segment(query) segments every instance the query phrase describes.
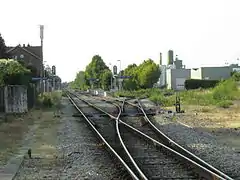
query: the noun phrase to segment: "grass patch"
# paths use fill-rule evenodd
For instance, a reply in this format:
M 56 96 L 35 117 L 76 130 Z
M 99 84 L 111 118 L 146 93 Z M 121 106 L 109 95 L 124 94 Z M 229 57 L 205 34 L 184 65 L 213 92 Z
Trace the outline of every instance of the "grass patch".
M 236 82 L 234 78 L 230 78 L 230 79 L 220 82 L 215 88 L 205 89 L 189 90 L 183 91 L 179 93 L 182 105 L 195 105 L 206 106 L 213 105 L 218 107 L 227 108 L 234 104 L 233 103 L 234 100 L 238 100 L 240 96 L 240 91 L 238 87 L 238 82 Z M 174 105 L 176 96 L 174 92 L 170 90 L 163 90 L 155 88 L 151 89 L 147 89 L 135 91 L 123 91 L 115 93 L 114 96 L 118 96 L 116 97 L 122 96 L 136 98 L 148 98 L 152 101 L 157 105 L 165 106 L 165 107 Z M 208 111 L 207 108 L 206 111 Z
M 25 133 L 28 132 L 30 126 L 34 124 L 34 122 L 40 118 L 38 114 L 39 110 L 34 110 L 24 115 L 19 116 L 9 115 L 7 116 L 7 120 L 0 125 L 0 165 L 1 165 L 5 164 L 11 155 L 15 154 L 18 149 L 19 146 L 21 146 L 22 140 Z
M 52 157 L 56 155 L 56 150 L 55 145 L 57 137 L 57 129 L 59 121 L 56 117 L 55 119 L 53 115 L 53 112 L 50 111 L 42 112 L 42 116 L 41 121 L 37 130 L 35 134 L 35 140 L 31 147 L 32 149 L 33 156 L 44 157 Z
M 54 144 L 56 140 L 57 134 L 57 130 L 58 118 L 53 117 L 53 111 L 49 110 L 33 110 L 28 113 L 19 117 L 11 115 L 7 117 L 7 121 L 2 123 L 0 126 L 0 165 L 4 165 L 8 161 L 10 157 L 17 153 L 19 149 L 24 143 L 24 136 L 28 133 L 32 126 L 30 125 L 37 125 L 37 129 L 34 132 L 34 137 L 26 137 L 29 138 L 34 138 L 35 140 L 33 145 L 31 146 L 33 154 L 37 154 L 40 156 L 46 155 L 48 156 L 52 156 L 56 154 L 56 150 Z
M 224 100 L 226 101 L 221 101 L 218 103 L 217 104 L 218 107 L 227 108 L 229 108 L 232 104 L 233 106 L 233 102 L 228 100 Z

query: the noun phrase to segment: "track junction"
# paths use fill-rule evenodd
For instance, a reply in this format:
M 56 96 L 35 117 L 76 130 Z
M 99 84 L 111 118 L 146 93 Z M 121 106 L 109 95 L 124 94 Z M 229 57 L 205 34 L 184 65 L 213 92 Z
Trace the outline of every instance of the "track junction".
M 155 114 L 151 111 L 145 111 L 139 100 L 119 99 L 96 97 L 91 96 L 85 93 L 73 92 L 67 91 L 67 96 L 79 113 L 80 116 L 84 117 L 90 128 L 94 131 L 104 147 L 119 161 L 126 171 L 125 179 L 233 179 L 215 168 L 179 145 L 168 137 L 153 125 L 150 116 Z M 97 102 L 104 102 L 104 106 L 99 106 Z

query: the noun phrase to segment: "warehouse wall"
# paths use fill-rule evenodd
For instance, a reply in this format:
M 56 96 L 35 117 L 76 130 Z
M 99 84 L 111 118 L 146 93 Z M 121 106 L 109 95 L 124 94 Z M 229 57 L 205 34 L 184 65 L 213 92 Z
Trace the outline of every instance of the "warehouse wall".
M 190 79 L 191 75 L 191 70 L 189 69 L 168 69 L 167 72 L 167 87 L 168 89 L 179 90 L 183 90 L 184 88 L 184 84 L 185 80 Z

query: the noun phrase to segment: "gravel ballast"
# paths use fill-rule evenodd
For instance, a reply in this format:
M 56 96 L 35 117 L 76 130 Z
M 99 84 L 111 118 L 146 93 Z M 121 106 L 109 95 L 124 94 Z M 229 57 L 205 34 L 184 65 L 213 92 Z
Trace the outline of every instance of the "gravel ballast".
M 33 159 L 26 159 L 20 170 L 16 179 L 59 179 L 63 180 L 74 179 L 118 179 L 121 175 L 118 169 L 118 164 L 111 158 L 109 154 L 99 143 L 100 143 L 96 136 L 90 129 L 83 118 L 77 117 L 72 117 L 72 115 L 77 112 L 69 102 L 67 98 L 63 98 L 63 103 L 64 107 L 63 112 L 57 132 L 56 139 L 56 147 L 57 153 L 56 157 L 48 159 L 38 158 L 34 157 Z
M 218 142 L 214 136 L 210 133 L 201 131 L 194 128 L 188 127 L 181 124 L 172 118 L 170 117 L 173 115 L 158 115 L 151 119 L 155 125 L 169 137 L 176 142 L 181 145 L 185 148 L 201 158 L 218 169 L 235 179 L 240 179 L 240 154 L 235 151 L 230 147 L 226 146 L 223 144 Z M 147 100 L 141 100 L 142 104 L 146 107 L 151 108 L 149 107 L 154 107 L 154 104 Z
M 99 146 L 99 141 L 90 129 L 82 117 L 79 122 L 75 121 L 81 118 L 74 118 L 69 116 L 62 119 L 63 122 L 59 130 L 58 137 L 59 144 L 58 148 L 60 153 L 64 154 L 66 159 L 66 163 L 64 171 L 62 172 L 61 179 L 64 179 L 63 177 L 67 177 L 65 179 L 115 179 L 119 176 L 119 172 L 117 170 L 116 165 L 110 158 L 109 154 L 103 148 Z M 73 106 L 69 105 L 66 109 L 67 113 L 73 111 Z

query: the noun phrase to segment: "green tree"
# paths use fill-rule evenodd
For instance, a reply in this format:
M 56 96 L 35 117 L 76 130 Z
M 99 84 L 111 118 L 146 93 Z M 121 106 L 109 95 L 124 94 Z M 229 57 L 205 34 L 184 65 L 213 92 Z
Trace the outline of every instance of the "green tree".
M 101 57 L 102 56 L 96 55 L 94 56 L 93 56 L 92 60 L 87 66 L 85 72 L 85 77 L 86 83 L 89 87 L 90 85 L 90 78 L 96 78 L 94 79 L 98 80 L 93 83 L 99 87 L 104 86 L 106 86 L 108 82 L 108 87 L 110 84 L 107 78 L 105 80 L 107 81 L 103 81 L 100 79 L 104 76 L 102 75 L 106 69 L 107 70 L 111 71 L 109 69 L 104 62 Z
M 78 89 L 85 89 L 86 87 L 85 75 L 84 71 L 79 71 L 77 74 L 75 79 L 72 83 L 72 87 Z
M 31 74 L 30 70 L 29 70 L 23 66 L 17 61 L 8 59 L 9 60 L 4 59 L 0 59 L 0 85 L 26 85 L 30 82 L 31 78 Z
M 152 88 L 154 83 L 156 83 L 158 80 L 160 76 L 160 70 L 159 66 L 155 63 L 154 62 L 153 60 L 149 59 L 147 60 L 146 60 L 141 64 L 139 66 L 137 71 L 137 75 L 140 88 Z
M 0 59 L 6 59 L 10 58 L 8 52 L 7 54 L 7 50 L 4 39 L 2 37 L 0 33 Z
M 134 90 L 142 88 L 152 88 L 155 82 L 156 83 L 157 82 L 160 76 L 160 71 L 159 67 L 153 60 L 149 59 L 147 60 L 146 60 L 138 66 L 135 64 L 129 65 L 124 71 L 124 75 L 127 76 L 131 76 L 131 78 L 129 79 L 125 79 L 123 85 L 124 89 L 129 90 Z
M 123 76 L 131 76 L 131 78 L 127 79 L 126 78 L 123 82 L 123 88 L 126 90 L 134 90 L 138 89 L 137 71 L 137 67 L 138 68 L 136 64 L 130 64 L 132 65 L 128 65 L 128 67 L 124 70 L 123 74 L 125 75 Z
M 109 90 L 110 88 L 111 78 L 112 74 L 110 70 L 109 69 L 105 69 L 101 74 L 100 78 L 101 88 L 105 90 Z

